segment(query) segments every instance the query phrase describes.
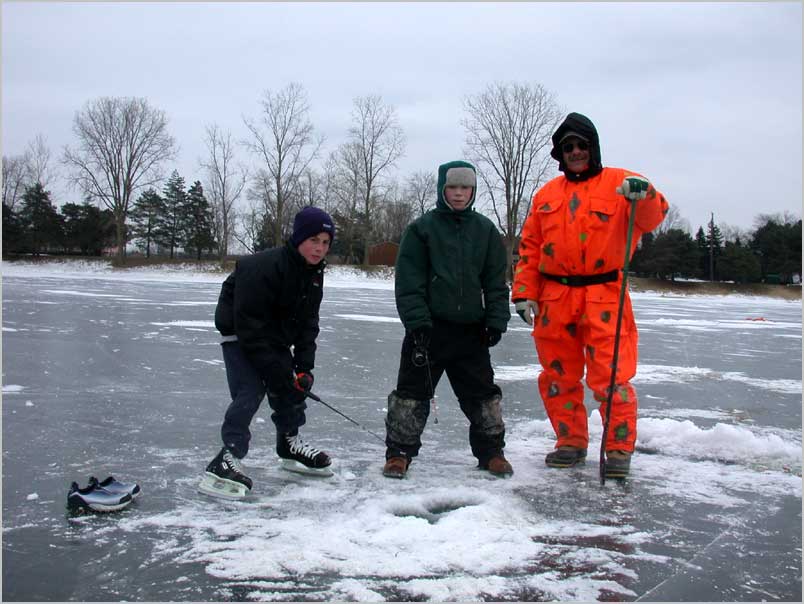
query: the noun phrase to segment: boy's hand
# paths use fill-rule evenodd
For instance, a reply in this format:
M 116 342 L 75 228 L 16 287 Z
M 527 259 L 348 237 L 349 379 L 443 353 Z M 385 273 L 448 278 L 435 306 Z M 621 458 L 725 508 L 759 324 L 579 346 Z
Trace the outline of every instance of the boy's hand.
M 416 328 L 412 332 L 412 336 L 415 347 L 425 348 L 429 348 L 431 338 L 432 328 L 428 326 L 424 326 Z
M 425 326 L 414 329 L 411 334 L 413 344 L 412 359 L 414 366 L 421 367 L 428 363 L 428 355 L 431 336 L 432 328 L 428 326 Z
M 492 327 L 485 327 L 485 343 L 488 348 L 493 347 L 500 342 L 502 335 L 501 331 L 496 328 Z
M 269 369 L 268 382 L 269 390 L 278 395 L 284 395 L 293 390 L 294 386 L 295 377 L 292 370 L 285 366 L 280 362 L 274 362 Z
M 515 300 L 515 307 L 516 311 L 522 319 L 524 321 L 529 325 L 533 325 L 533 321 L 534 317 L 538 316 L 538 303 L 534 300 L 529 299 L 527 300 Z
M 301 372 L 294 375 L 294 387 L 298 390 L 305 393 L 309 392 L 312 388 L 314 381 L 314 375 L 310 372 Z
M 625 177 L 625 178 L 620 186 L 616 188 L 616 193 L 621 194 L 631 201 L 635 201 L 643 199 L 646 197 L 650 184 L 648 180 L 642 177 L 633 175 Z

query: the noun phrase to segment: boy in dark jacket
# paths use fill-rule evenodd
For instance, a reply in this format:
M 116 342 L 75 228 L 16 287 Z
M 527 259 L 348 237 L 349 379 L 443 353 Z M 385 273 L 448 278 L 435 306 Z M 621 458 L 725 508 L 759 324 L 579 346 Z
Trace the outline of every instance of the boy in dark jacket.
M 286 470 L 331 476 L 331 460 L 327 454 L 304 443 L 298 433 L 305 420 L 305 392 L 312 388 L 316 341 L 319 331 L 319 310 L 323 292 L 323 274 L 326 256 L 335 233 L 333 221 L 327 213 L 315 207 L 305 207 L 295 216 L 293 233 L 286 245 L 257 253 L 238 261 L 234 270 L 223 283 L 215 314 L 215 324 L 222 336 L 222 349 L 232 401 L 226 412 L 221 430 L 223 447 L 206 468 L 206 474 L 199 488 L 209 494 L 231 498 L 242 498 L 252 487 L 252 480 L 244 474 L 240 460 L 247 455 L 251 435 L 248 427 L 266 395 L 273 412 L 271 416 L 277 431 L 276 450 Z
M 435 388 L 445 371 L 462 410 L 470 422 L 469 437 L 471 448 L 481 468 L 498 475 L 509 475 L 514 471 L 503 455 L 505 432 L 501 409 L 501 390 L 495 383 L 488 349 L 499 342 L 510 318 L 506 277 L 506 254 L 499 232 L 490 220 L 472 209 L 476 191 L 476 174 L 473 165 L 462 161 L 454 161 L 439 166 L 436 207 L 409 225 L 402 238 L 396 264 L 395 281 L 396 306 L 407 333 L 403 339 L 397 386 L 388 398 L 385 477 L 404 478 L 413 457 L 417 456 Z

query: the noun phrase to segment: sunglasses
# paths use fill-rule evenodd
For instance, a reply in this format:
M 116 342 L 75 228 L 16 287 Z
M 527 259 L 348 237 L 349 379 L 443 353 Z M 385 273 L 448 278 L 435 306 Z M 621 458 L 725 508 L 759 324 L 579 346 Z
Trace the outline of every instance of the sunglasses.
M 561 148 L 564 153 L 571 153 L 576 146 L 580 151 L 585 151 L 589 149 L 589 145 L 587 142 L 580 140 L 576 141 L 572 141 L 564 143 Z

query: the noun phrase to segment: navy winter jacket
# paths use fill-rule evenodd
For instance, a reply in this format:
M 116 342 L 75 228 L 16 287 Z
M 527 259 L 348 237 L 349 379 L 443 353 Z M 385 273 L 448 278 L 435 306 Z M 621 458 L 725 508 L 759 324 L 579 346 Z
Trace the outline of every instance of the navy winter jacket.
M 234 270 L 223 283 L 215 313 L 215 326 L 223 336 L 235 335 L 247 356 L 264 380 L 268 380 L 273 367 L 288 355 L 289 348 L 293 347 L 293 371 L 297 372 L 310 372 L 314 366 L 317 336 L 319 332 L 319 311 L 323 293 L 324 260 L 317 266 L 309 266 L 294 246 L 288 244 L 257 253 L 239 260 Z

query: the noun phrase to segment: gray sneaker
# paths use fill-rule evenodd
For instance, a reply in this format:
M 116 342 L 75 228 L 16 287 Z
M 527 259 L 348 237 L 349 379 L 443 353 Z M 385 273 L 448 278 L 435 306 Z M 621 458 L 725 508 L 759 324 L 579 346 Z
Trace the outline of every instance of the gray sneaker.
M 113 476 L 109 476 L 100 483 L 95 476 L 90 476 L 89 481 L 89 486 L 92 487 L 101 488 L 111 493 L 120 495 L 127 494 L 131 495 L 135 500 L 141 493 L 141 489 L 139 485 L 135 483 L 123 483 L 116 480 Z
M 132 502 L 132 496 L 129 494 L 114 494 L 102 488 L 98 488 L 94 485 L 81 489 L 76 482 L 73 482 L 68 493 L 67 500 L 67 506 L 71 511 L 78 512 L 110 512 L 122 510 Z

